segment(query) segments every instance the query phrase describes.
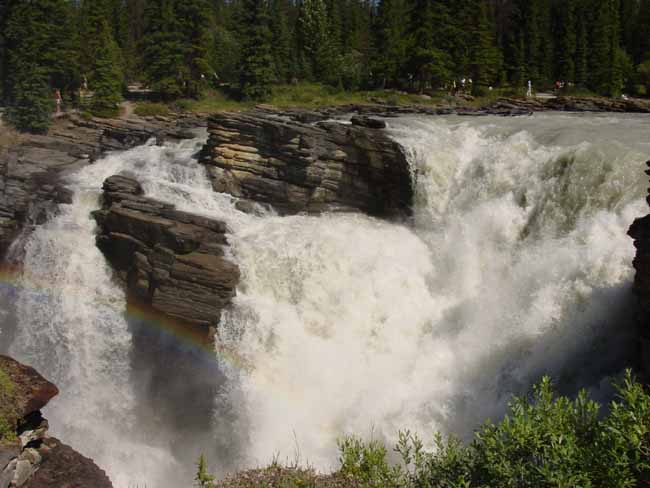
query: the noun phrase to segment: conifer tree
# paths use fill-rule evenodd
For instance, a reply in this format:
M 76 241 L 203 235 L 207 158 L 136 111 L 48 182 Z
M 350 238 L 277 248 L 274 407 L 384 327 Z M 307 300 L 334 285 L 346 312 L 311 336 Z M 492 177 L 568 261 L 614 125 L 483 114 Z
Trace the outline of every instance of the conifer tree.
M 272 38 L 269 26 L 269 8 L 267 0 L 242 0 L 244 25 L 242 52 L 243 60 L 240 76 L 240 88 L 243 99 L 262 101 L 269 98 L 271 91 L 271 84 L 273 80 L 273 58 L 271 52 L 271 44 Z
M 575 74 L 575 81 L 578 86 L 586 86 L 588 79 L 587 71 L 588 69 L 588 62 L 589 52 L 586 21 L 583 16 L 579 15 L 577 21 L 577 34 L 576 51 Z
M 559 42 L 557 52 L 558 74 L 560 79 L 573 82 L 576 78 L 576 67 L 577 41 L 575 11 L 575 0 L 566 0 L 559 5 L 559 36 Z
M 374 76 L 381 88 L 397 86 L 406 57 L 407 47 L 405 36 L 407 21 L 407 6 L 405 0 L 380 0 L 377 16 L 374 24 L 373 68 Z
M 409 64 L 411 74 L 421 93 L 429 82 L 438 85 L 448 80 L 450 76 L 451 57 L 444 48 L 447 42 L 445 38 L 443 28 L 450 25 L 447 15 L 446 7 L 440 1 L 424 0 L 416 0 L 410 16 L 410 42 L 409 51 L 410 55 Z
M 158 93 L 163 99 L 171 99 L 179 97 L 183 94 L 186 88 L 186 79 L 188 75 L 188 69 L 184 64 L 183 36 L 175 13 L 175 0 L 149 0 L 144 13 L 145 17 L 145 29 L 142 42 L 143 48 L 143 57 L 142 61 L 145 77 L 151 89 Z
M 212 70 L 209 61 L 209 48 L 211 40 L 210 28 L 211 24 L 210 9 L 207 0 L 177 0 L 175 12 L 180 30 L 183 55 L 183 63 L 186 74 L 184 81 L 183 96 L 197 98 L 205 87 Z
M 117 115 L 119 109 L 118 105 L 121 99 L 122 73 L 120 66 L 119 48 L 113 38 L 111 27 L 106 19 L 102 19 L 97 27 L 96 37 L 99 42 L 95 54 L 95 58 L 91 67 L 90 89 L 94 92 L 90 109 L 96 115 L 102 117 L 111 117 Z
M 470 29 L 472 41 L 469 57 L 469 65 L 473 83 L 472 87 L 475 94 L 481 94 L 486 87 L 495 83 L 501 68 L 502 59 L 496 43 L 495 30 L 489 15 L 488 6 L 486 0 L 479 0 L 475 6 L 475 16 L 472 23 L 473 27 Z
M 272 0 L 272 20 L 271 24 L 273 53 L 273 64 L 276 81 L 287 83 L 295 72 L 293 64 L 292 53 L 292 43 L 291 34 L 289 28 L 289 12 L 290 6 L 286 0 Z
M 326 5 L 324 0 L 303 0 L 300 6 L 298 21 L 299 42 L 302 46 L 306 63 L 306 67 L 311 78 L 317 81 L 326 81 L 331 78 L 331 71 L 333 64 L 329 33 L 330 25 Z
M 6 98 L 8 105 L 7 118 L 14 126 L 23 131 L 45 132 L 50 124 L 54 102 L 53 89 L 65 90 L 73 83 L 75 63 L 69 59 L 71 51 L 71 35 L 61 30 L 69 24 L 70 5 L 64 0 L 42 0 L 38 2 L 26 2 L 18 0 L 13 0 L 7 4 L 4 34 L 7 57 L 6 64 Z

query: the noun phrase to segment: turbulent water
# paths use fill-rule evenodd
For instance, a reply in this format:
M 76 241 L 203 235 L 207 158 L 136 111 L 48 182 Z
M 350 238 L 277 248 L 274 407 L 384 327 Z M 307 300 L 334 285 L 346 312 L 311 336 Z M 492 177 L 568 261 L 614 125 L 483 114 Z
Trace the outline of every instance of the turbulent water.
M 204 451 L 219 471 L 261 465 L 276 457 L 329 469 L 336 464 L 336 439 L 347 432 L 393 441 L 400 429 L 416 430 L 425 438 L 435 431 L 452 432 L 465 437 L 486 417 L 498 418 L 512 392 L 524 392 L 543 374 L 552 373 L 567 393 L 586 383 L 598 394 L 600 379 L 619 371 L 630 348 L 633 245 L 625 232 L 635 217 L 645 214 L 643 162 L 650 158 L 650 118 L 638 116 L 589 116 L 551 114 L 522 118 L 406 118 L 389 121 L 389 132 L 407 149 L 417 194 L 412 222 L 392 223 L 352 214 L 284 217 L 240 214 L 230 197 L 212 192 L 203 168 L 192 158 L 202 140 L 161 147 L 150 145 L 111 155 L 70 177 L 75 200 L 48 223 L 36 229 L 27 242 L 21 292 L 16 300 L 18 322 L 11 352 L 56 382 L 63 393 L 45 410 L 55 433 L 107 470 L 116 487 L 152 486 L 166 488 L 191 485 L 192 462 Z M 178 446 L 179 432 L 156 421 L 156 407 L 142 409 L 144 387 L 134 374 L 132 327 L 124 310 L 124 296 L 94 242 L 95 225 L 88 213 L 97 208 L 102 180 L 126 170 L 143 182 L 148 196 L 174 203 L 180 208 L 227 221 L 232 258 L 241 266 L 242 280 L 232 308 L 225 314 L 217 341 L 219 376 L 212 420 L 200 443 Z

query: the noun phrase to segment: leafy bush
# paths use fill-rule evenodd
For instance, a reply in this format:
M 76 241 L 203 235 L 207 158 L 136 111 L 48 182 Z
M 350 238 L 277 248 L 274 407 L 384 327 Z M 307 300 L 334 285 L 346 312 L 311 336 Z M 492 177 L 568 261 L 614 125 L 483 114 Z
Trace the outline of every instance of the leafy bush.
M 136 115 L 141 116 L 165 116 L 169 115 L 170 111 L 168 107 L 164 104 L 160 103 L 142 102 L 144 103 L 138 103 L 134 111 Z
M 610 413 L 601 419 L 599 405 L 589 399 L 583 390 L 574 400 L 556 395 L 547 377 L 535 389 L 531 400 L 521 397 L 514 399 L 504 420 L 498 424 L 486 423 L 475 435 L 473 442 L 467 447 L 454 438 L 435 437 L 433 451 L 426 451 L 418 438 L 408 433 L 402 434 L 396 450 L 402 457 L 405 468 L 387 468 L 385 457 L 386 452 L 374 443 L 364 444 L 354 439 L 340 443 L 343 468 L 362 479 L 364 486 L 386 486 L 387 472 L 393 486 L 408 488 L 467 488 L 471 487 L 530 488 L 550 487 L 559 488 L 623 488 L 641 486 L 650 480 L 650 397 L 628 372 L 622 384 L 617 385 L 618 399 L 610 405 Z

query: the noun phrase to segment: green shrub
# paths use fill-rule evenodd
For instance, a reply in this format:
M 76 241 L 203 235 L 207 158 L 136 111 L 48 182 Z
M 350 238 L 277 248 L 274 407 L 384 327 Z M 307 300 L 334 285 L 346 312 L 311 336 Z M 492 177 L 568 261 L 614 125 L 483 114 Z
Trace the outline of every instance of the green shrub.
M 13 419 L 15 416 L 14 411 L 15 397 L 14 399 L 15 387 L 9 376 L 4 371 L 0 370 L 0 442 L 15 438 L 15 431 L 16 427 L 14 424 Z
M 584 390 L 574 400 L 554 394 L 550 379 L 546 378 L 535 388 L 531 400 L 520 396 L 511 402 L 508 413 L 499 424 L 487 423 L 475 434 L 473 442 L 467 446 L 452 438 L 444 439 L 439 435 L 434 438 L 434 449 L 426 452 L 418 438 L 408 433 L 402 434 L 395 450 L 401 454 L 405 468 L 388 468 L 385 459 L 386 451 L 374 442 L 365 444 L 353 438 L 340 444 L 342 470 L 362 480 L 365 486 L 391 486 L 409 488 L 544 488 L 629 488 L 642 486 L 650 480 L 650 396 L 628 371 L 623 382 L 617 385 L 618 399 L 611 404 L 608 416 L 601 417 L 599 405 L 588 398 Z
M 137 104 L 135 108 L 134 113 L 139 116 L 165 116 L 169 115 L 170 111 L 167 105 L 160 103 L 143 102 Z

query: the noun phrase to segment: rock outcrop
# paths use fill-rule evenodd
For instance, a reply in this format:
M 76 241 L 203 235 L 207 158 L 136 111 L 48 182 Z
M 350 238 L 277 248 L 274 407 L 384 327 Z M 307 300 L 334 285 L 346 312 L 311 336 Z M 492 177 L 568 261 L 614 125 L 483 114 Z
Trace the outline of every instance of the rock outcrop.
M 6 356 L 0 356 L 0 418 L 7 430 L 0 437 L 0 488 L 46 488 L 50 487 L 91 488 L 111 488 L 112 484 L 104 472 L 96 466 L 92 460 L 86 458 L 58 440 L 48 435 L 48 421 L 42 417 L 40 410 L 58 393 L 57 387 L 42 377 L 37 371 Z
M 267 204 L 283 214 L 293 214 L 301 212 L 316 213 L 329 210 L 360 211 L 376 216 L 389 217 L 409 214 L 412 201 L 412 191 L 409 167 L 402 149 L 381 130 L 382 121 L 365 117 L 358 117 L 352 125 L 327 120 L 329 111 L 312 112 L 304 110 L 292 110 L 278 111 L 271 108 L 259 107 L 255 110 L 239 113 L 218 113 L 209 118 L 209 139 L 201 154 L 200 161 L 207 166 L 215 191 L 228 193 L 243 200 Z
M 637 316 L 637 322 L 639 342 L 638 356 L 641 370 L 646 376 L 650 378 L 650 214 L 644 217 L 636 219 L 627 233 L 634 239 L 634 245 L 636 249 L 636 254 L 633 263 L 635 269 L 634 290 L 638 300 L 639 309 Z M 650 176 L 650 160 L 646 164 L 649 168 L 644 172 Z M 647 200 L 650 206 L 650 195 Z
M 225 257 L 226 237 L 226 225 L 222 222 L 176 210 L 172 206 L 143 196 L 143 190 L 138 182 L 126 176 L 115 175 L 104 182 L 103 208 L 94 214 L 100 229 L 97 239 L 98 245 L 126 285 L 130 301 L 151 307 L 152 311 L 188 325 L 213 328 L 218 325 L 222 309 L 230 303 L 239 279 L 239 268 Z
M 62 183 L 62 176 L 91 162 L 107 151 L 128 149 L 155 137 L 161 139 L 180 139 L 188 137 L 185 128 L 203 125 L 202 120 L 192 117 L 176 119 L 135 119 L 131 120 L 109 119 L 86 119 L 72 116 L 57 120 L 47 135 L 27 135 L 0 128 L 0 259 L 25 225 L 42 223 L 49 212 L 55 210 L 58 204 L 69 201 L 70 195 Z

